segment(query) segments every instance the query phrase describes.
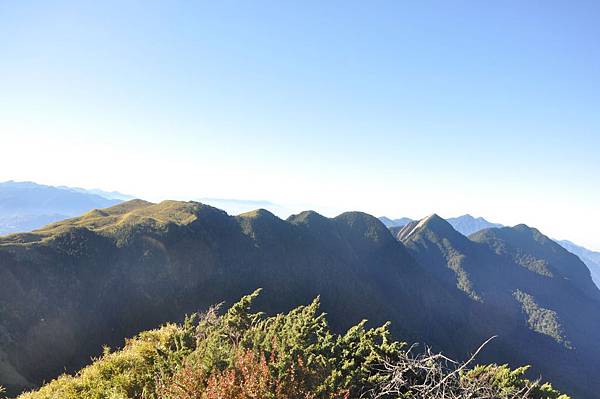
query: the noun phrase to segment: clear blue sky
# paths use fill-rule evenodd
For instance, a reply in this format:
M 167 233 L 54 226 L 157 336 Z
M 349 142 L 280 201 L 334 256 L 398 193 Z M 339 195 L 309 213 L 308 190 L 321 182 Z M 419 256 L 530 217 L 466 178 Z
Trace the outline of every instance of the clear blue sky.
M 189 199 L 206 197 L 269 200 L 291 211 L 312 207 L 329 216 L 352 208 L 380 215 L 420 217 L 435 212 L 447 217 L 469 212 L 506 224 L 528 223 L 557 238 L 566 238 L 600 250 L 600 6 L 598 1 L 411 1 L 297 1 L 216 1 L 206 2 L 146 1 L 56 2 L 0 1 L 0 178 L 117 190 L 155 200 L 167 198 Z

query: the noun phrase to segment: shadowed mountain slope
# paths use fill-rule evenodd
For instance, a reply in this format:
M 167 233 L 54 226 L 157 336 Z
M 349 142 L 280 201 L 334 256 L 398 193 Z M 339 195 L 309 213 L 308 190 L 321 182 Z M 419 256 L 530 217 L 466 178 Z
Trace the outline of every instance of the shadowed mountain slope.
M 37 384 L 65 370 L 79 369 L 103 344 L 120 345 L 123 338 L 169 320 L 179 320 L 184 314 L 200 310 L 223 299 L 230 301 L 261 286 L 272 300 L 257 303 L 264 311 L 281 312 L 320 295 L 324 307 L 331 315 L 332 325 L 337 329 L 347 328 L 365 317 L 377 324 L 396 319 L 393 329 L 398 336 L 429 343 L 439 348 L 447 346 L 457 353 L 465 353 L 478 343 L 479 336 L 467 341 L 456 328 L 466 322 L 451 313 L 451 309 L 461 307 L 464 300 L 458 295 L 448 292 L 417 264 L 375 217 L 353 211 L 330 219 L 312 212 L 295 215 L 285 222 L 263 209 L 233 217 L 215 208 L 198 203 L 167 201 L 157 204 L 136 200 L 53 224 L 31 233 L 0 237 L 0 278 L 6 288 L 0 292 L 1 363 L 10 373 L 2 374 L 0 383 L 14 390 L 23 388 L 24 383 Z
M 577 381 L 575 390 L 581 397 L 590 397 L 592 390 L 585 389 L 594 378 L 592 370 L 600 365 L 600 351 L 596 343 L 596 333 L 600 328 L 600 318 L 597 313 L 600 306 L 600 291 L 594 286 L 587 268 L 579 259 L 536 230 L 523 225 L 512 228 L 494 228 L 481 231 L 467 238 L 452 229 L 451 225 L 438 216 L 434 215 L 406 226 L 396 234 L 417 261 L 460 291 L 483 309 L 486 324 L 493 325 L 497 334 L 508 339 L 514 346 L 510 353 L 518 353 L 543 370 L 544 374 L 558 383 L 569 384 L 568 380 Z M 578 368 L 579 363 L 587 366 Z M 478 326 L 475 322 L 470 328 Z
M 399 243 L 379 220 L 361 212 L 349 212 L 330 219 L 309 210 L 282 220 L 262 209 L 235 216 L 196 202 L 167 201 L 157 204 L 136 200 L 94 211 L 27 233 L 0 237 L 0 279 L 5 287 L 0 293 L 0 371 L 1 385 L 7 385 L 14 392 L 55 376 L 64 370 L 75 370 L 86 364 L 102 345 L 121 346 L 123 338 L 206 307 L 221 300 L 229 302 L 261 286 L 269 300 L 259 299 L 256 306 L 269 313 L 282 312 L 319 296 L 334 329 L 341 331 L 366 317 L 377 325 L 391 319 L 393 332 L 399 339 L 426 343 L 456 358 L 465 355 L 492 335 L 500 335 L 480 359 L 487 361 L 510 362 L 513 366 L 534 363 L 533 373 L 542 373 L 566 391 L 585 397 L 600 388 L 591 374 L 600 356 L 590 344 L 600 330 L 597 295 L 590 289 L 577 258 L 548 246 L 543 237 L 534 232 L 489 231 L 468 239 L 436 215 L 404 227 Z

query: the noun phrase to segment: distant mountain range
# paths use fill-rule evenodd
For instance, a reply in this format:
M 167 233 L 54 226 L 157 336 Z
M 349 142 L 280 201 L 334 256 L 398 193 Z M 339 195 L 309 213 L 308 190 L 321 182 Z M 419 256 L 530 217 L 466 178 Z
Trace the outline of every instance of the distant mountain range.
M 92 209 L 109 207 L 131 198 L 125 195 L 116 192 L 110 193 L 99 190 L 85 190 L 80 188 L 58 187 L 37 184 L 32 182 L 19 182 L 9 181 L 0 183 L 0 235 L 5 234 L 30 231 L 48 224 L 87 212 Z
M 454 229 L 466 236 L 487 228 L 504 227 L 500 224 L 492 223 L 481 217 L 476 218 L 468 214 L 460 216 L 446 219 L 447 222 L 451 224 Z M 383 216 L 378 219 L 389 228 L 396 228 L 403 227 L 415 220 L 405 217 L 397 219 L 393 219 Z
M 462 234 L 468 236 L 484 229 L 493 228 L 499 228 L 504 226 L 497 223 L 492 223 L 481 217 L 474 217 L 468 214 L 457 217 L 446 219 L 453 227 L 456 230 Z
M 592 278 L 598 287 L 600 287 L 600 252 L 596 252 L 592 251 L 566 240 L 559 240 L 558 243 L 568 250 L 576 255 L 587 265 L 590 270 Z
M 509 363 L 513 366 L 532 364 L 531 377 L 542 376 L 576 398 L 595 398 L 600 389 L 597 372 L 600 368 L 600 293 L 580 259 L 535 229 L 524 225 L 483 230 L 466 237 L 436 214 L 392 231 L 376 218 L 361 212 L 348 212 L 331 219 L 309 210 L 283 220 L 262 209 L 234 216 L 202 203 L 167 201 L 158 204 L 133 200 L 50 225 L 37 231 L 0 237 L 0 382 L 14 393 L 52 379 L 64 371 L 76 371 L 100 353 L 102 345 L 121 346 L 124 338 L 198 310 L 225 299 L 228 303 L 262 286 L 266 294 L 256 302 L 259 309 L 275 314 L 309 302 L 318 294 L 334 330 L 340 331 L 367 317 L 373 325 L 390 320 L 392 333 L 401 340 L 428 344 L 454 358 L 462 358 L 489 337 L 498 335 L 477 360 L 483 362 Z
M 99 196 L 108 199 L 124 201 L 135 199 L 135 197 L 130 195 L 124 194 L 117 191 L 107 191 L 99 189 L 85 189 L 77 187 L 57 186 L 57 188 L 86 194 L 90 194 Z
M 387 217 L 383 216 L 378 218 L 385 226 L 389 228 L 394 227 L 402 227 L 414 221 L 414 219 L 409 218 L 405 217 L 397 219 L 391 219 Z

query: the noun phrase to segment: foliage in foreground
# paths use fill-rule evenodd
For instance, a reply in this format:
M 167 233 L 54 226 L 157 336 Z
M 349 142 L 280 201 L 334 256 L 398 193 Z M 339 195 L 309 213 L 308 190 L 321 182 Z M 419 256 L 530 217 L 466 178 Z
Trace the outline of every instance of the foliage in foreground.
M 23 394 L 20 399 L 119 399 L 124 398 L 147 399 L 300 399 L 395 398 L 567 399 L 567 395 L 561 395 L 548 384 L 541 384 L 524 378 L 525 368 L 510 370 L 507 366 L 489 365 L 467 369 L 468 363 L 458 364 L 439 354 L 426 353 L 415 355 L 402 344 L 392 340 L 387 325 L 369 330 L 363 321 L 342 335 L 333 334 L 328 328 L 324 315 L 320 313 L 318 299 L 309 305 L 297 308 L 288 313 L 270 317 L 251 312 L 250 307 L 258 291 L 243 298 L 221 316 L 215 308 L 202 315 L 187 318 L 183 325 L 167 325 L 157 330 L 146 332 L 127 342 L 123 349 L 112 353 L 107 348 L 103 356 L 74 376 L 63 375 L 37 391 Z

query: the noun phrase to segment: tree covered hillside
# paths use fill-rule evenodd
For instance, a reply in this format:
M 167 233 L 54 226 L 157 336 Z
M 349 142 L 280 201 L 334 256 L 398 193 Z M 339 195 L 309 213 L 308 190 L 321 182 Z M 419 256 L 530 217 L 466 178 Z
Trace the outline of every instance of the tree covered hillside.
M 266 294 L 256 299 L 257 308 L 270 314 L 287 311 L 320 295 L 322 307 L 327 312 L 332 331 L 340 334 L 366 318 L 375 326 L 391 321 L 390 332 L 396 339 L 426 343 L 447 356 L 460 359 L 491 336 L 498 336 L 480 355 L 480 362 L 532 366 L 526 376 L 535 379 L 542 374 L 562 391 L 579 398 L 593 398 L 600 386 L 594 372 L 600 365 L 600 332 L 599 295 L 580 260 L 530 228 L 501 230 L 493 229 L 470 239 L 459 234 L 445 221 L 437 217 L 414 223 L 399 242 L 382 223 L 371 215 L 351 211 L 330 219 L 309 210 L 283 220 L 262 209 L 232 217 L 219 209 L 195 202 L 164 201 L 158 204 L 135 200 L 59 222 L 33 232 L 0 237 L 0 361 L 0 382 L 12 395 L 37 387 L 64 372 L 75 372 L 89 363 L 90 356 L 100 356 L 102 345 L 120 346 L 123 339 L 167 322 L 181 321 L 184 314 L 190 314 L 223 300 L 229 303 L 261 286 Z

